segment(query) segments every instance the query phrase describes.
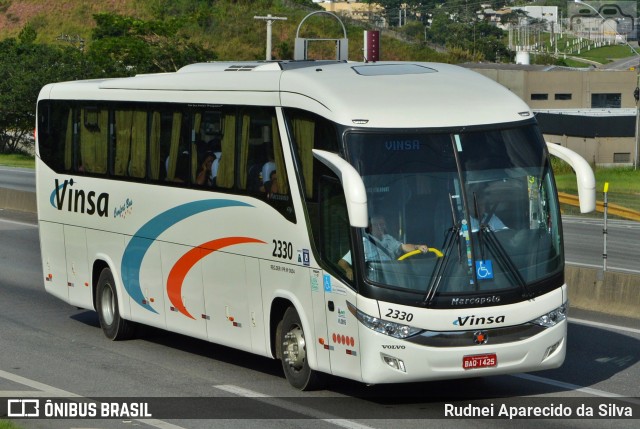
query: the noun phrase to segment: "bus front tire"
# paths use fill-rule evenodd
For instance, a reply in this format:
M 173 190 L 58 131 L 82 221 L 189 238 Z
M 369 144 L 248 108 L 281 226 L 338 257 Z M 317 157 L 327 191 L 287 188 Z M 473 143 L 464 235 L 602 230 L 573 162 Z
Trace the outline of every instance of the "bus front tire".
M 115 283 L 111 270 L 108 268 L 104 268 L 100 275 L 97 287 L 97 295 L 96 306 L 99 318 L 100 325 L 106 337 L 113 341 L 129 339 L 134 335 L 134 324 L 124 319 L 120 316 Z
M 305 391 L 316 390 L 322 388 L 325 383 L 325 376 L 317 371 L 313 370 L 309 367 L 307 356 L 307 347 L 303 327 L 299 316 L 294 307 L 288 307 L 278 328 L 278 339 L 282 355 L 281 359 L 283 370 L 288 381 L 293 387 Z

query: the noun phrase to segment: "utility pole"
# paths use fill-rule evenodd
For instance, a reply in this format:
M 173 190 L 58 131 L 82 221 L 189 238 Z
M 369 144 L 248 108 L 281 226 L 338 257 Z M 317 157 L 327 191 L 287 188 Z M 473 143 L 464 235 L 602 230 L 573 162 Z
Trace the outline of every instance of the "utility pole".
M 287 20 L 287 17 L 276 17 L 269 14 L 266 16 L 254 16 L 254 19 L 264 20 L 267 24 L 266 47 L 266 60 L 269 61 L 272 59 L 272 23 L 277 20 Z

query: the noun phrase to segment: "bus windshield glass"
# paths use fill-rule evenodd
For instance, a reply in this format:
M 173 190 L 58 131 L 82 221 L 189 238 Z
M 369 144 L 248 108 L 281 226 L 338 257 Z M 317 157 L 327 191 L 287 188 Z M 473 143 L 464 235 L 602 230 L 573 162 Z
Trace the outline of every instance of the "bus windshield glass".
M 380 132 L 353 130 L 346 134 L 346 150 L 349 160 L 361 174 L 366 187 L 370 219 L 368 228 L 359 230 L 354 260 L 370 285 L 420 294 L 426 302 L 446 297 L 521 291 L 523 297 L 529 296 L 545 279 L 563 272 L 563 260 L 558 208 L 553 179 L 542 137 L 532 124 L 507 128 L 435 133 L 419 131 L 410 132 L 387 130 Z

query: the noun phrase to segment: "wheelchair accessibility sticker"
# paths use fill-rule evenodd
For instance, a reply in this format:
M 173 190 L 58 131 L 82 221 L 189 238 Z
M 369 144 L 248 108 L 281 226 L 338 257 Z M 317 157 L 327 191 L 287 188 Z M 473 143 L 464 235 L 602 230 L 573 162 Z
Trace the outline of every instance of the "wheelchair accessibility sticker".
M 477 276 L 478 280 L 482 280 L 493 279 L 494 277 L 492 266 L 492 260 L 481 260 L 475 262 Z

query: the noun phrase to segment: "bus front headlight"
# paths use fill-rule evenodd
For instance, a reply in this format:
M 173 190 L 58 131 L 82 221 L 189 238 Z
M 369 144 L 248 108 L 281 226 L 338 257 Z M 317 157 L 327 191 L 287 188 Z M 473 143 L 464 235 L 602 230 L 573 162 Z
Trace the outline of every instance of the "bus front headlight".
M 567 316 L 567 302 L 559 307 L 529 322 L 547 328 L 552 327 L 565 320 Z
M 357 309 L 348 302 L 348 307 L 351 313 L 355 315 L 358 321 L 368 328 L 376 332 L 380 333 L 399 339 L 404 339 L 423 332 L 423 330 L 421 329 L 398 323 L 384 320 L 367 314 Z

